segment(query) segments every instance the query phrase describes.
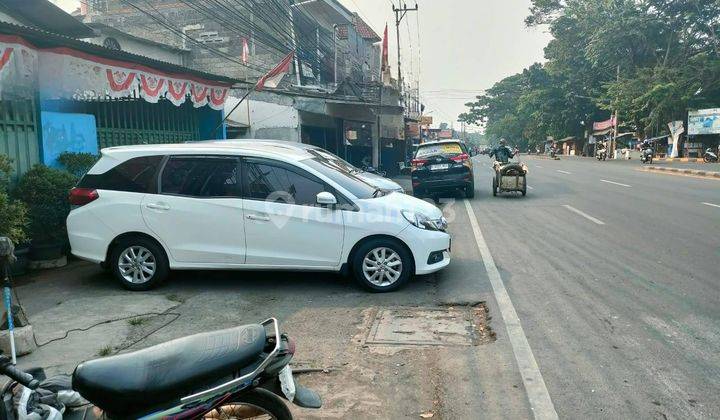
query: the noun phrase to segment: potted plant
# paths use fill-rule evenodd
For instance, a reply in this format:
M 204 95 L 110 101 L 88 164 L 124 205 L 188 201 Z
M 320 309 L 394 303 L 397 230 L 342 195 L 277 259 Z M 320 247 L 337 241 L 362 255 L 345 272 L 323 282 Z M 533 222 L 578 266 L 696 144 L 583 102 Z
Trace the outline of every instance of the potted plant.
M 57 158 L 58 162 L 70 173 L 79 178 L 86 174 L 91 167 L 96 163 L 99 158 L 98 156 L 91 153 L 79 152 L 63 152 Z
M 65 221 L 70 209 L 68 194 L 76 182 L 76 177 L 67 172 L 51 168 L 38 164 L 23 175 L 18 184 L 15 194 L 28 207 L 29 223 L 29 230 L 32 243 L 30 254 L 30 259 L 34 261 L 45 261 L 58 259 L 64 256 L 63 251 L 67 242 L 67 233 Z
M 0 236 L 5 236 L 10 238 L 13 242 L 15 246 L 15 255 L 17 258 L 16 262 L 11 266 L 11 275 L 20 275 L 26 272 L 28 261 L 29 246 L 27 232 L 28 223 L 27 208 L 23 203 L 17 200 L 11 200 L 8 193 L 10 185 L 10 181 L 13 170 L 12 159 L 5 155 L 0 155 L 0 216 Z

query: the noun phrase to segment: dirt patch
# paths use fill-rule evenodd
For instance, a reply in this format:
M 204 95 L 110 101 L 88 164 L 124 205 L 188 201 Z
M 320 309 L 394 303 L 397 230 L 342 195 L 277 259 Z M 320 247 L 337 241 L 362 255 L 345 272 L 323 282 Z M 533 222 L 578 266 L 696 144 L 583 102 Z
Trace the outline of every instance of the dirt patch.
M 319 410 L 303 410 L 292 407 L 298 418 L 366 418 L 389 419 L 447 418 L 444 407 L 452 401 L 445 401 L 443 390 L 447 386 L 441 365 L 442 359 L 465 354 L 476 346 L 495 341 L 495 335 L 487 324 L 489 319 L 485 304 L 467 306 L 371 308 L 362 310 L 356 326 L 356 333 L 343 348 L 342 353 L 327 357 L 312 358 L 294 362 L 294 369 L 316 368 L 320 358 L 334 365 L 321 366 L 326 369 L 297 375 L 298 382 L 317 391 L 323 397 L 323 408 Z M 382 342 L 386 333 L 401 343 Z M 368 341 L 368 337 L 375 337 L 373 341 Z

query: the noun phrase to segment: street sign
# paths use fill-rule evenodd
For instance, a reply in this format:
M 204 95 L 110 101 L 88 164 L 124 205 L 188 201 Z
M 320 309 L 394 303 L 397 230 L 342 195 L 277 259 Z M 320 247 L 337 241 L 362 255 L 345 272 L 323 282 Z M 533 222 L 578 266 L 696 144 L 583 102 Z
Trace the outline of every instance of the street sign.
M 688 115 L 688 135 L 720 134 L 720 108 L 715 108 L 711 109 L 705 109 L 694 111 L 690 111 Z

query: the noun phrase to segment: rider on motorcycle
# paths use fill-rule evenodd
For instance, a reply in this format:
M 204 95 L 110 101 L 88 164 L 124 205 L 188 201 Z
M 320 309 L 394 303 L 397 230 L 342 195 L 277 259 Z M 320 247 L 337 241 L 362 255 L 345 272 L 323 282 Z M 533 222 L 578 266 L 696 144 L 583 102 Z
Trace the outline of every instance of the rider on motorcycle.
M 514 157 L 515 153 L 511 148 L 506 145 L 506 141 L 504 138 L 500 138 L 498 147 L 493 148 L 488 157 L 495 157 L 496 161 L 503 163 L 503 164 L 508 163 L 510 158 Z

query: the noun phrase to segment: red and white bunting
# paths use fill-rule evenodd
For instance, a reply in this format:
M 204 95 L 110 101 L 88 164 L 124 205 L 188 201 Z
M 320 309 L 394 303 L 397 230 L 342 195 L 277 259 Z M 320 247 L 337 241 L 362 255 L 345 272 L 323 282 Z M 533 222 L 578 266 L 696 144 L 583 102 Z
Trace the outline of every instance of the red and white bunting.
M 153 103 L 157 103 L 160 98 L 166 95 L 167 92 L 166 79 L 152 74 L 141 73 L 139 76 L 140 78 L 140 95 L 148 102 Z
M 204 85 L 196 83 L 191 83 L 190 97 L 194 107 L 197 108 L 201 107 L 208 103 L 208 92 L 209 88 Z
M 0 35 L 0 98 L 22 97 L 26 97 L 32 93 L 37 87 L 38 57 L 36 51 L 28 46 L 21 38 L 14 36 Z
M 179 106 L 185 102 L 189 89 L 189 82 L 185 80 L 169 79 L 167 86 L 167 99 L 171 101 L 175 106 Z
M 104 58 L 65 47 L 39 49 L 19 37 L 0 34 L 0 96 L 18 93 L 22 87 L 25 96 L 39 88 L 41 99 L 93 99 L 108 96 L 116 98 L 132 96 L 134 91 L 147 102 L 156 103 L 164 97 L 176 106 L 180 106 L 189 98 L 194 107 L 201 107 L 207 104 L 214 110 L 223 110 L 230 84 L 197 78 L 193 76 L 162 72 L 139 64 Z

